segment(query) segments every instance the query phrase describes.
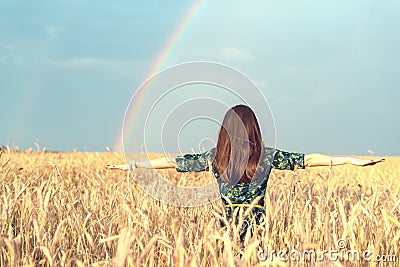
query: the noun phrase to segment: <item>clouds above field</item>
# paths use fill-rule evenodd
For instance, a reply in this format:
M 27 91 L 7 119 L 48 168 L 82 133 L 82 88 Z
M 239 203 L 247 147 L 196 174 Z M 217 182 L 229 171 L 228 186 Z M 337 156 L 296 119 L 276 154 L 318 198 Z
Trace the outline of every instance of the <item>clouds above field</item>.
M 226 47 L 228 48 L 224 48 L 221 50 L 221 54 L 225 59 L 233 61 L 248 61 L 253 59 L 254 57 L 251 52 L 237 48 L 233 47 Z
M 54 60 L 47 62 L 52 66 L 56 68 L 63 69 L 67 69 L 79 71 L 80 70 L 89 70 L 99 72 L 104 72 L 112 74 L 127 74 L 132 73 L 133 69 L 137 64 L 130 62 L 123 61 L 117 60 L 111 60 L 99 58 L 91 57 L 76 57 L 78 58 L 73 58 L 65 60 Z
M 7 99 L 0 107 L 0 118 L 3 126 L 0 135 L 2 144 L 11 141 L 22 147 L 30 147 L 38 138 L 43 146 L 56 150 L 69 150 L 86 147 L 90 150 L 103 150 L 105 146 L 113 146 L 118 138 L 126 106 L 138 87 L 150 73 L 175 64 L 190 61 L 214 61 L 229 65 L 239 70 L 256 82 L 270 103 L 277 126 L 277 142 L 279 147 L 290 150 L 342 154 L 365 154 L 370 148 L 377 154 L 397 154 L 400 149 L 397 138 L 400 134 L 400 127 L 393 123 L 400 111 L 396 99 L 400 99 L 398 71 L 400 36 L 393 31 L 400 26 L 400 1 L 319 1 L 313 0 L 283 1 L 205 1 L 183 28 L 182 23 L 195 2 L 185 1 L 163 1 L 159 2 L 137 1 L 71 1 L 43 2 L 6 0 L 0 2 L 0 84 L 2 99 Z M 72 129 L 71 124 L 85 132 Z M 165 49 L 174 40 L 166 54 Z M 160 62 L 158 70 L 153 67 Z M 175 35 L 179 28 L 182 34 Z M 55 120 L 58 127 L 52 127 Z M 183 144 L 189 149 L 191 144 Z
M 52 38 L 56 38 L 60 36 L 60 35 L 63 31 L 64 30 L 63 27 L 58 26 L 54 25 L 46 25 L 45 28 L 45 33 L 48 37 Z

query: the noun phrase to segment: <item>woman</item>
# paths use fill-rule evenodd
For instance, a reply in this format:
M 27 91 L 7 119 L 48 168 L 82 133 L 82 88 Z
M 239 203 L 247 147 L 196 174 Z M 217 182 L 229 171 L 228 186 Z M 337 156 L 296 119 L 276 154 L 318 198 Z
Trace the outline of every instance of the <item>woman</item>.
M 336 157 L 318 154 L 305 155 L 300 153 L 291 153 L 264 146 L 258 122 L 254 113 L 248 106 L 238 105 L 228 110 L 221 126 L 216 147 L 203 153 L 179 156 L 174 159 L 168 158 L 137 162 L 133 161 L 129 165 L 108 165 L 108 169 L 119 169 L 124 170 L 140 168 L 151 168 L 158 169 L 175 168 L 179 172 L 198 172 L 205 171 L 211 168 L 218 182 L 223 201 L 227 208 L 228 215 L 232 210 L 232 206 L 250 206 L 254 208 L 252 212 L 257 222 L 264 212 L 264 199 L 268 178 L 272 168 L 283 170 L 293 170 L 300 168 L 322 166 L 334 166 L 346 164 L 361 166 L 373 165 L 384 160 L 366 160 L 349 157 Z M 241 240 L 247 227 L 242 227 Z M 251 202 L 257 198 L 260 198 L 256 204 Z

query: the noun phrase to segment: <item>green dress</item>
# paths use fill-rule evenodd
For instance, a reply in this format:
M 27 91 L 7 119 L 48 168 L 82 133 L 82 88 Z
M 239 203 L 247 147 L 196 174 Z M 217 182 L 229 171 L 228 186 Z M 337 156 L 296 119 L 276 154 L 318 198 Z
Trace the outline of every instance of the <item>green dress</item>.
M 255 198 L 260 197 L 256 207 L 252 209 L 251 214 L 245 220 L 239 233 L 241 242 L 243 242 L 248 229 L 253 220 L 258 224 L 265 213 L 264 204 L 264 200 L 268 179 L 272 168 L 283 170 L 294 170 L 297 168 L 304 169 L 304 154 L 287 152 L 272 148 L 266 147 L 264 160 L 258 166 L 260 174 L 257 179 L 253 178 L 249 183 L 244 183 L 240 181 L 234 185 L 228 184 L 221 179 L 220 175 L 215 167 L 212 163 L 214 158 L 215 148 L 199 154 L 188 154 L 176 157 L 176 170 L 179 172 L 194 172 L 209 171 L 211 166 L 214 175 L 216 178 L 219 186 L 220 194 L 229 199 L 234 206 L 248 206 Z M 226 213 L 228 217 L 231 217 L 233 211 L 232 207 L 224 197 L 222 199 L 226 207 Z M 222 227 L 226 223 L 220 221 Z M 238 223 L 238 218 L 235 218 L 235 223 Z
M 240 181 L 235 185 L 231 185 L 223 181 L 220 177 L 220 175 L 212 163 L 214 158 L 215 148 L 209 150 L 203 153 L 193 154 L 184 154 L 186 155 L 176 157 L 176 170 L 179 172 L 196 172 L 207 171 L 211 168 L 218 182 L 220 193 L 227 198 L 234 204 L 249 204 L 257 197 L 261 196 L 261 198 L 257 204 L 262 207 L 264 207 L 264 197 L 269 176 L 272 168 L 283 170 L 295 170 L 295 168 L 304 169 L 304 154 L 298 153 L 292 153 L 283 151 L 273 148 L 266 147 L 265 158 L 259 166 L 259 170 L 262 174 L 259 179 L 254 179 L 248 183 L 244 183 Z M 223 197 L 224 205 L 229 205 Z

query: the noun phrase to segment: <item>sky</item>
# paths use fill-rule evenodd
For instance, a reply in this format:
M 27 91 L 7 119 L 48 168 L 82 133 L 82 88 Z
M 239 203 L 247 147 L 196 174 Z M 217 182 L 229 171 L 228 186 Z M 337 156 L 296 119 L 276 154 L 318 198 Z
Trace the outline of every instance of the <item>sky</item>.
M 180 63 L 194 61 L 207 61 L 221 63 L 239 70 L 254 81 L 267 99 L 274 119 L 277 148 L 306 153 L 314 152 L 341 155 L 400 155 L 400 126 L 398 122 L 400 91 L 400 82 L 398 73 L 400 58 L 400 16 L 400 2 L 396 0 L 377 1 L 365 0 L 344 1 L 291 0 L 285 1 L 203 1 L 168 50 L 161 65 L 157 63 L 166 46 L 196 1 L 46 1 L 0 0 L 0 145 L 8 145 L 25 149 L 39 144 L 41 148 L 57 151 L 105 151 L 107 146 L 114 151 L 120 151 L 119 142 L 125 114 L 131 99 L 149 75 Z M 182 142 L 182 150 L 196 149 L 203 133 L 205 137 L 215 139 L 217 127 L 206 126 L 188 128 Z

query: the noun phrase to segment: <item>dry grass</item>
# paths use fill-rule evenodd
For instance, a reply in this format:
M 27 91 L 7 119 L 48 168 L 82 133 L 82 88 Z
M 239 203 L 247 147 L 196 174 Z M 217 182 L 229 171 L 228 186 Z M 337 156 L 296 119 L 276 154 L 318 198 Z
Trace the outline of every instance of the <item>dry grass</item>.
M 391 158 L 377 166 L 364 168 L 348 166 L 329 168 L 318 168 L 293 172 L 273 171 L 270 178 L 266 198 L 267 215 L 263 223 L 251 230 L 262 231 L 262 235 L 247 235 L 243 244 L 238 241 L 236 225 L 232 224 L 227 228 L 220 228 L 221 211 L 219 202 L 195 208 L 179 208 L 160 203 L 144 193 L 127 173 L 105 170 L 106 163 L 123 163 L 122 155 L 114 153 L 56 153 L 3 151 L 0 160 L 0 266 L 166 266 L 247 266 L 251 265 L 272 266 L 316 266 L 373 266 L 379 262 L 345 260 L 317 262 L 301 261 L 281 262 L 275 254 L 274 261 L 259 261 L 257 254 L 258 249 L 295 250 L 313 249 L 317 251 L 335 249 L 338 239 L 346 239 L 348 249 L 362 251 L 368 249 L 373 252 L 372 259 L 378 255 L 396 255 L 396 262 L 389 265 L 399 265 L 400 233 L 400 158 Z M 188 185 L 205 180 L 205 174 L 178 174 L 170 170 L 167 175 L 174 183 Z

